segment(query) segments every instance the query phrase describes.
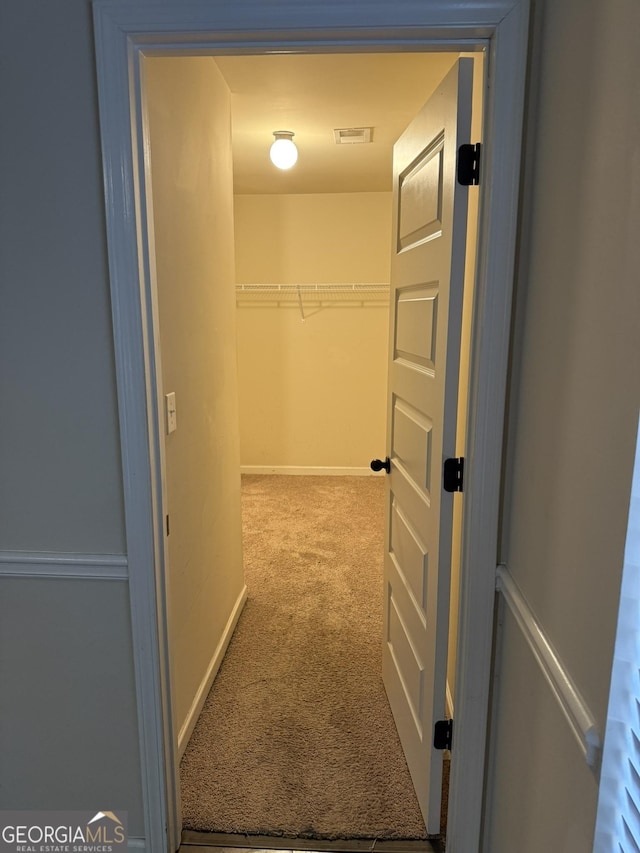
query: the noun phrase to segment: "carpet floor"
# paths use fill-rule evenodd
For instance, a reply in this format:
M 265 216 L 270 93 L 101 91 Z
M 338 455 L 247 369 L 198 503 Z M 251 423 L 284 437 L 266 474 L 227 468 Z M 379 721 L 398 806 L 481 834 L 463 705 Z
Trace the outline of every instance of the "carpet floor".
M 383 480 L 371 477 L 314 477 L 243 475 L 243 542 L 248 601 L 180 765 L 183 827 L 191 830 L 326 839 L 345 838 L 426 839 L 425 829 L 381 679 L 383 516 Z

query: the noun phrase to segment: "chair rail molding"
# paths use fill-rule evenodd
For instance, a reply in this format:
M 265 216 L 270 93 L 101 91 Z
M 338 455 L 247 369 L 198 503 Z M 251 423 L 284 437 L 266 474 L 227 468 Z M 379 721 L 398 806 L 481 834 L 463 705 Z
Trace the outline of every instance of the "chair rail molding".
M 128 559 L 123 555 L 47 552 L 0 551 L 0 577 L 111 580 L 128 580 Z
M 498 565 L 496 587 L 502 595 L 533 654 L 567 721 L 588 765 L 598 777 L 599 774 L 602 748 L 602 740 L 595 719 L 575 685 L 569 673 L 528 604 L 515 580 L 505 565 Z

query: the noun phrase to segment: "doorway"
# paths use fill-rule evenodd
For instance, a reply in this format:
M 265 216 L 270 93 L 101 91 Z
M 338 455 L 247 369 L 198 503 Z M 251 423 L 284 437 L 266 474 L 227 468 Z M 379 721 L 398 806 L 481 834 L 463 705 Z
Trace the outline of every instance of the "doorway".
M 224 190 L 229 165 L 224 136 L 228 109 L 222 88 L 229 86 L 234 137 L 234 168 L 236 260 L 243 293 L 268 299 L 240 309 L 241 432 L 250 449 L 240 463 L 251 470 L 325 474 L 369 472 L 366 463 L 386 445 L 388 287 L 391 246 L 391 146 L 456 61 L 457 55 L 426 53 L 330 56 L 149 58 L 144 64 L 149 132 L 145 147 L 149 152 L 160 338 L 156 350 L 162 371 L 158 397 L 177 393 L 177 428 L 165 437 L 165 505 L 172 535 L 167 540 L 174 692 L 180 753 L 184 749 L 247 595 L 234 567 L 238 561 L 237 522 L 229 512 L 237 493 L 231 470 L 237 443 L 233 421 L 233 376 L 229 364 L 229 293 L 228 243 L 232 240 L 229 199 Z M 286 192 L 258 192 L 279 189 L 280 175 L 243 151 L 256 134 L 256 89 L 267 102 L 258 151 L 262 156 L 270 125 L 295 122 L 307 167 L 282 178 Z M 467 246 L 466 319 L 460 423 L 463 443 L 475 249 L 475 210 Z M 332 123 L 356 125 L 366 116 L 373 123 L 371 149 L 336 148 Z M 477 67 L 476 137 L 480 139 L 482 68 Z M 337 150 L 336 174 L 315 165 L 323 156 L 329 163 Z M 289 290 L 273 292 L 273 288 L 297 288 L 297 304 L 286 300 Z M 329 144 L 305 144 L 323 132 Z M 342 97 L 335 94 L 335 78 L 344 80 Z M 250 311 L 253 319 L 247 334 L 245 316 Z M 386 303 L 379 300 L 386 279 Z M 452 659 L 449 696 L 453 696 Z
M 492 73 L 487 134 L 496 143 L 487 149 L 483 172 L 488 186 L 481 219 L 475 351 L 470 395 L 468 480 L 461 583 L 462 595 L 457 693 L 460 697 L 452 776 L 452 809 L 449 840 L 453 850 L 475 850 L 479 836 L 495 561 L 500 449 L 510 301 L 511 297 L 517 191 L 527 25 L 526 8 L 519 4 L 483 5 L 482 22 L 473 14 L 428 6 L 417 13 L 413 3 L 399 2 L 385 6 L 364 2 L 354 5 L 284 8 L 286 4 L 272 3 L 259 20 L 252 11 L 238 5 L 213 8 L 210 4 L 147 6 L 115 5 L 95 0 L 96 38 L 105 173 L 114 331 L 120 413 L 133 640 L 138 698 L 146 844 L 153 850 L 169 849 L 177 843 L 175 816 L 175 768 L 172 757 L 166 636 L 166 600 L 155 570 L 162 571 L 161 535 L 166 521 L 161 513 L 160 430 L 152 384 L 155 356 L 148 330 L 153 309 L 146 221 L 149 208 L 144 183 L 139 74 L 142 54 L 210 50 L 246 50 L 252 43 L 258 52 L 309 48 L 359 50 L 369 44 L 387 50 L 405 49 L 408 43 L 462 49 L 482 45 L 490 48 Z M 469 572 L 468 552 L 474 552 L 474 572 Z M 466 769 L 456 775 L 456 762 Z

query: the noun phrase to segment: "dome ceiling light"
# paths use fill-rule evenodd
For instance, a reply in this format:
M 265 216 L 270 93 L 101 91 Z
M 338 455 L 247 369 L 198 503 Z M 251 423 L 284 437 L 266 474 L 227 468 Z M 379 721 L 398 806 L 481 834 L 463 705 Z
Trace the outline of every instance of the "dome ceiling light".
M 290 131 L 277 131 L 273 133 L 275 140 L 271 146 L 270 151 L 270 158 L 273 164 L 279 169 L 286 170 L 292 167 L 296 162 L 298 158 L 298 149 L 293 141 L 294 133 Z

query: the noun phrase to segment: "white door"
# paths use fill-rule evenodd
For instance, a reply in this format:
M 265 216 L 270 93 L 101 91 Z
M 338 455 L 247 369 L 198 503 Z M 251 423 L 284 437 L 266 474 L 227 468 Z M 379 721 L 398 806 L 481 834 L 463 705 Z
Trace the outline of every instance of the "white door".
M 393 148 L 394 199 L 388 421 L 390 474 L 387 479 L 384 590 L 385 622 L 383 660 L 383 679 L 428 832 L 439 833 L 442 769 L 442 752 L 433 748 L 433 724 L 444 716 L 445 703 L 453 494 L 442 490 L 443 459 L 455 456 L 455 440 L 468 190 L 456 182 L 456 153 L 460 143 L 469 143 L 473 60 L 459 60 Z

